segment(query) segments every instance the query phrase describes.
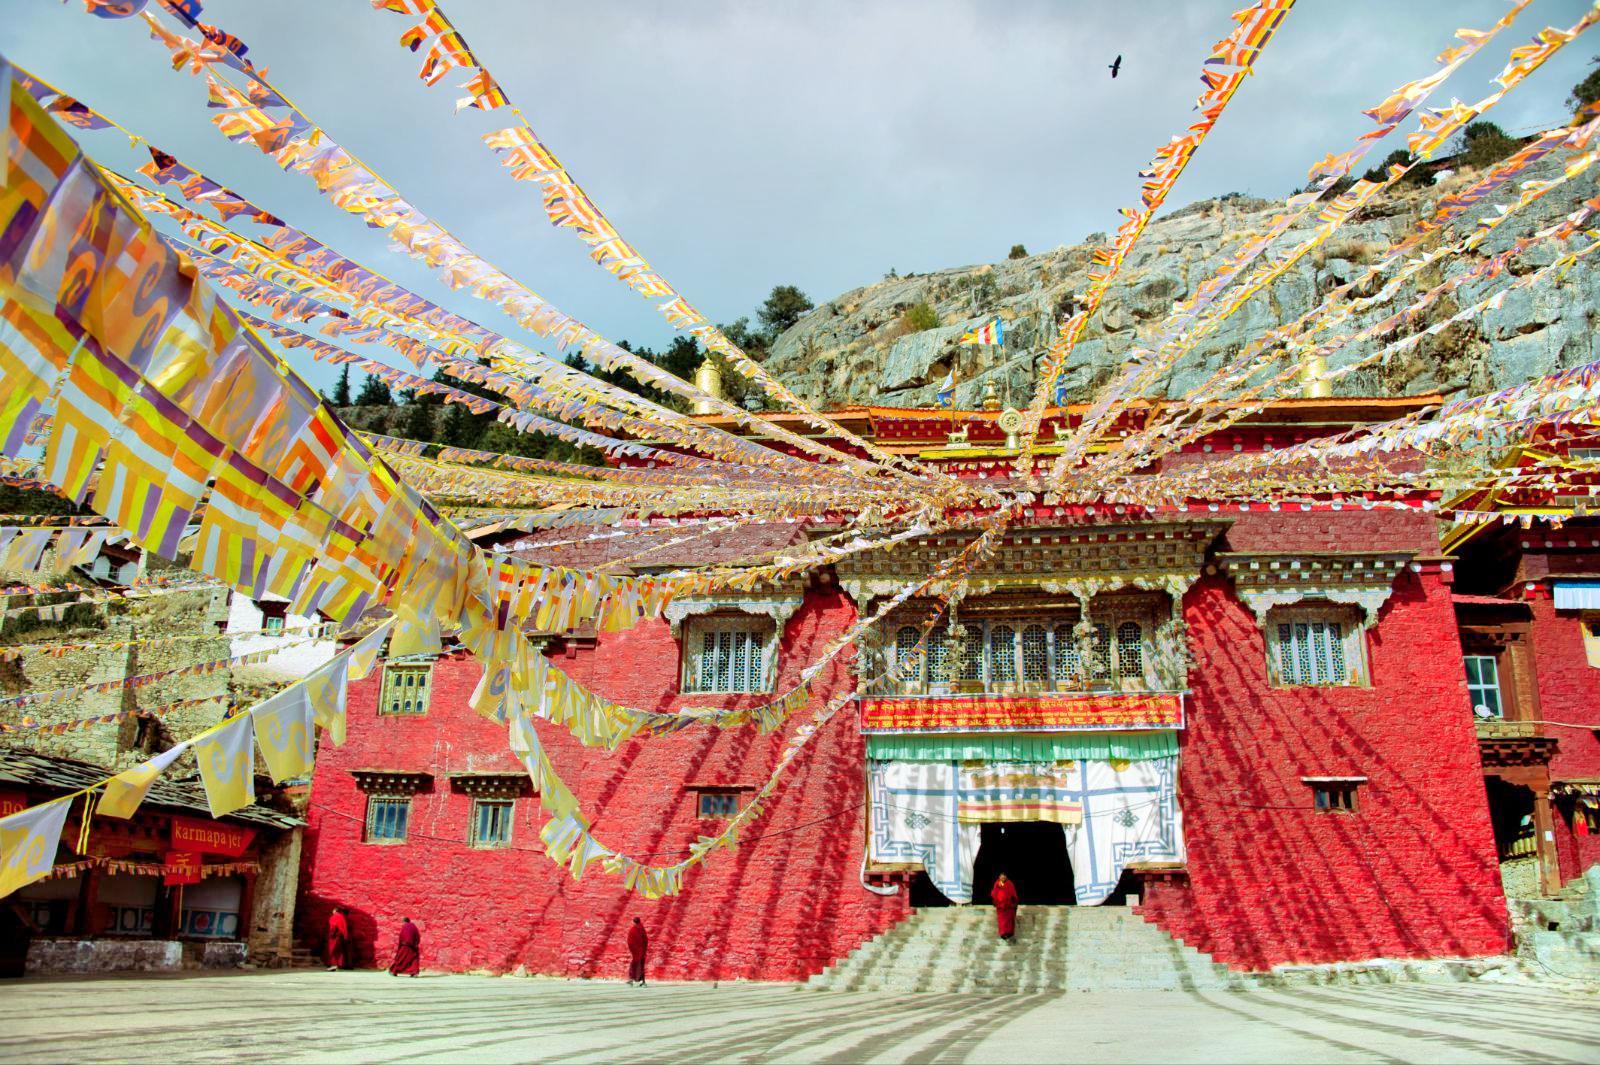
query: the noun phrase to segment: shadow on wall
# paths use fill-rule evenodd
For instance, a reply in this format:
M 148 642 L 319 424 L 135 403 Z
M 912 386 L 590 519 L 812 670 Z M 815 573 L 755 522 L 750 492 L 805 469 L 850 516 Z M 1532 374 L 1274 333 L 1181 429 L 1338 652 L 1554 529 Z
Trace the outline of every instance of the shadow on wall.
M 1455 645 L 1441 655 L 1440 637 L 1455 638 L 1447 591 L 1429 597 L 1417 574 L 1400 578 L 1369 639 L 1370 687 L 1272 689 L 1268 685 L 1264 637 L 1254 618 L 1215 578 L 1197 583 L 1185 605 L 1198 659 L 1179 776 L 1188 852 L 1189 889 L 1154 884 L 1141 910 L 1155 923 L 1220 960 L 1244 968 L 1382 957 L 1474 956 L 1506 950 L 1508 932 L 1476 742 Z M 1318 811 L 1301 776 L 1363 775 L 1358 812 Z

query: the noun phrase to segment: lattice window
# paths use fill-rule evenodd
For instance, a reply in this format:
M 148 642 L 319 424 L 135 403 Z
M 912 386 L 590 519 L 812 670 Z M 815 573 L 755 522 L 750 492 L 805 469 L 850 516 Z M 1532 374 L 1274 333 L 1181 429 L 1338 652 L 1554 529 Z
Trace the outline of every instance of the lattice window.
M 1469 655 L 1464 657 L 1468 684 L 1470 704 L 1476 717 L 1486 719 L 1499 719 L 1503 717 L 1503 710 L 1496 657 L 1489 655 Z
M 1268 629 L 1270 642 L 1269 661 L 1276 666 L 1275 683 L 1286 686 L 1346 686 L 1360 683 L 1360 630 L 1348 611 L 1332 608 L 1324 610 L 1273 611 Z
M 514 801 L 477 799 L 473 801 L 470 840 L 472 846 L 482 848 L 501 848 L 510 846 L 514 808 Z
M 1110 626 L 1104 623 L 1094 623 L 1090 645 L 1091 656 L 1090 663 L 1092 680 L 1109 680 L 1112 674 L 1112 654 Z
M 922 672 L 922 655 L 914 655 L 919 639 L 919 630 L 914 626 L 907 625 L 900 628 L 896 633 L 895 646 L 895 678 L 904 683 L 914 683 L 920 681 Z
M 684 691 L 704 693 L 762 692 L 772 690 L 772 660 L 775 656 L 775 629 L 772 623 L 750 618 L 705 617 L 689 619 L 685 644 L 688 652 L 684 670 Z
M 381 715 L 421 715 L 427 712 L 431 683 L 432 662 L 414 663 L 391 662 L 384 666 L 379 706 Z
M 1056 626 L 1053 633 L 1054 648 L 1053 667 L 1053 682 L 1056 690 L 1071 690 L 1083 687 L 1084 681 L 1081 657 L 1073 626 L 1062 624 Z
M 1120 624 L 1117 629 L 1117 643 L 1116 650 L 1118 675 L 1123 678 L 1141 678 L 1144 673 L 1144 629 L 1139 623 L 1127 621 Z
M 990 681 L 994 684 L 1009 684 L 1014 685 L 1017 681 L 1017 636 L 1015 628 L 1005 624 L 991 626 L 989 639 L 990 655 Z
M 369 842 L 403 842 L 407 835 L 410 802 L 409 798 L 369 796 L 367 803 L 365 840 Z
M 985 657 L 985 644 L 982 627 L 978 625 L 967 625 L 965 638 L 962 645 L 959 680 L 966 682 L 980 682 L 984 680 Z
M 1028 685 L 1043 685 L 1047 683 L 1049 660 L 1048 633 L 1045 627 L 1039 624 L 1029 624 L 1023 629 L 1021 643 L 1022 680 Z
M 949 682 L 951 675 L 950 644 L 948 634 L 943 628 L 937 628 L 929 634 L 927 642 L 927 680 L 929 684 L 945 684 Z

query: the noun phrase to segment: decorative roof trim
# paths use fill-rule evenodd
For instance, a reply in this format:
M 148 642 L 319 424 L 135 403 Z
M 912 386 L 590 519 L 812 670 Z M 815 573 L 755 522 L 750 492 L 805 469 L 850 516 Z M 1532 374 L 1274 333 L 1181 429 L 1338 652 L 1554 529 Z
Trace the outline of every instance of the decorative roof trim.
M 366 794 L 385 796 L 407 796 L 431 790 L 434 775 L 426 772 L 408 771 L 388 769 L 350 770 L 359 790 Z
M 681 638 L 681 626 L 686 619 L 693 616 L 703 616 L 725 611 L 736 611 L 755 616 L 771 618 L 780 634 L 787 622 L 803 603 L 803 592 L 797 590 L 750 596 L 732 595 L 676 598 L 668 602 L 663 612 L 674 638 Z
M 1413 559 L 1414 552 L 1327 552 L 1323 553 L 1223 552 L 1216 556 L 1217 567 L 1234 579 L 1236 592 L 1256 616 L 1258 624 L 1265 627 L 1271 609 L 1294 605 L 1309 599 L 1320 599 L 1360 608 L 1366 628 L 1376 623 L 1378 612 L 1392 594 L 1394 580 Z

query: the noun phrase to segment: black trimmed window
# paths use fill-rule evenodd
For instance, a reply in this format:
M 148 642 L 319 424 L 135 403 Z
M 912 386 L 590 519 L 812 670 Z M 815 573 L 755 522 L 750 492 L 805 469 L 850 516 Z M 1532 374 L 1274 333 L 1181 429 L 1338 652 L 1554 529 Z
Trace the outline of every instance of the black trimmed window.
M 698 817 L 706 819 L 727 819 L 736 816 L 740 808 L 740 796 L 738 791 L 722 789 L 702 789 L 697 792 L 696 808 Z
M 769 620 L 742 615 L 735 617 L 712 616 L 691 618 L 685 625 L 684 660 L 682 691 L 692 693 L 752 693 L 772 691 L 776 642 L 776 626 Z
M 384 665 L 380 696 L 379 713 L 387 716 L 413 716 L 426 714 L 431 690 L 432 662 L 391 662 Z
M 1358 790 L 1366 782 L 1364 778 L 1322 778 L 1308 777 L 1301 780 L 1312 790 L 1313 807 L 1320 812 L 1331 812 L 1354 813 L 1359 810 Z
M 365 841 L 376 843 L 400 843 L 406 841 L 408 830 L 410 797 L 392 796 L 369 796 L 367 802 L 365 834 Z
M 1354 610 L 1340 607 L 1276 608 L 1268 616 L 1267 631 L 1270 675 L 1273 684 L 1282 687 L 1308 687 L 1357 686 L 1365 683 L 1363 652 L 1363 632 Z
M 469 841 L 473 847 L 488 849 L 510 847 L 515 806 L 513 799 L 474 799 L 472 806 L 471 827 Z

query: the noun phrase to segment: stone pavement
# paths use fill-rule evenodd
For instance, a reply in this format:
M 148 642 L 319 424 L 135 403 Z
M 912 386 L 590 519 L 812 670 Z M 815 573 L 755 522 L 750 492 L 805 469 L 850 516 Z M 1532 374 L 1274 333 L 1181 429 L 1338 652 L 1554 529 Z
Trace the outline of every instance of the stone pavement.
M 1414 985 L 1237 992 L 1095 992 L 990 996 L 817 992 L 781 985 L 657 985 L 638 990 L 616 983 L 451 975 L 396 979 L 380 972 L 296 971 L 0 981 L 0 1062 L 396 1062 L 609 1061 L 952 1062 L 1600 1062 L 1600 996 L 1541 985 Z

